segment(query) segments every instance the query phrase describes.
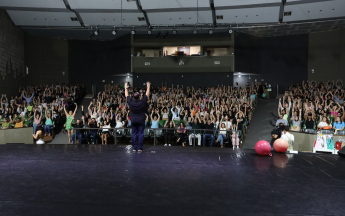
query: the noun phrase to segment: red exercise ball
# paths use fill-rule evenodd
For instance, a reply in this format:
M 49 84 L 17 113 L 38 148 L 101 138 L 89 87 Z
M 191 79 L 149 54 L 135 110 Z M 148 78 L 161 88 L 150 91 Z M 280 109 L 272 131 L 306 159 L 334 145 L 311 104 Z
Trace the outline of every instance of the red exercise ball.
M 287 141 L 284 139 L 280 138 L 276 140 L 275 141 L 273 145 L 274 148 L 276 152 L 284 152 L 282 153 L 286 152 L 289 147 L 289 145 Z
M 271 155 L 271 148 L 270 144 L 266 141 L 264 140 L 260 140 L 262 141 L 258 141 L 255 146 L 255 151 L 260 155 Z

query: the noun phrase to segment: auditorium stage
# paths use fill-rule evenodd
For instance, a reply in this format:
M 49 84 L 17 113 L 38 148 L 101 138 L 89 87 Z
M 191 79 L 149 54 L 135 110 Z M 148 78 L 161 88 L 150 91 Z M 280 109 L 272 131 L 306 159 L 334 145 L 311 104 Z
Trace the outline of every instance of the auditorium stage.
M 273 153 L 272 157 L 257 156 L 254 150 L 238 149 L 238 150 L 214 148 L 175 147 L 149 146 L 141 153 L 133 153 L 130 146 L 120 145 L 38 145 L 9 144 L 0 146 L 0 216 L 15 215 L 50 215 L 84 215 L 148 215 L 152 216 L 213 215 L 343 215 L 343 206 L 345 187 L 345 159 L 337 155 L 302 153 L 297 155 Z

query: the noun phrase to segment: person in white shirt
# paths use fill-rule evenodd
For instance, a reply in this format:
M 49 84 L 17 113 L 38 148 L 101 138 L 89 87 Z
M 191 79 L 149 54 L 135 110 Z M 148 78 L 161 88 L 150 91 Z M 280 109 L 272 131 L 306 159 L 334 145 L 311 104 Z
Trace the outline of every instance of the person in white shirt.
M 322 119 L 322 122 L 321 120 L 317 127 L 320 129 L 331 129 L 331 127 L 332 127 L 328 118 L 326 117 L 321 117 L 320 115 L 320 119 Z
M 284 126 L 283 131 L 281 138 L 287 141 L 289 145 L 288 151 L 293 151 L 294 135 L 290 133 L 289 132 L 289 126 Z
M 115 128 L 123 128 L 125 126 L 125 122 L 123 120 L 122 122 L 122 117 L 120 116 L 116 116 L 116 124 Z M 125 129 L 119 129 L 121 130 L 116 130 L 116 133 L 121 134 L 123 134 L 124 130 Z
M 107 136 L 109 133 L 109 128 L 111 128 L 110 122 L 103 121 L 105 122 L 103 123 L 104 125 L 100 128 L 104 129 L 102 131 L 101 140 L 102 138 L 102 145 L 105 144 L 106 146 L 107 142 Z
M 227 127 L 227 129 L 230 129 L 232 125 L 232 122 L 229 120 L 227 114 L 224 118 L 224 121 L 221 123 L 224 123 Z
M 179 112 L 180 114 L 179 109 L 175 108 L 171 108 L 172 116 L 172 120 L 176 120 L 180 121 Z

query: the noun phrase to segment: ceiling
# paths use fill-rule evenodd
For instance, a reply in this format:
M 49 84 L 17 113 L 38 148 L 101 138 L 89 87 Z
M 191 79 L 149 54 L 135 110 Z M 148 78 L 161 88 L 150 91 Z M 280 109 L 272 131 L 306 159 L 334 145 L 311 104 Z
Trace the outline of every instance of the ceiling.
M 176 29 L 180 33 L 192 33 L 193 28 L 206 33 L 212 28 L 215 32 L 224 32 L 230 29 L 262 37 L 298 34 L 305 34 L 320 31 L 327 31 L 345 27 L 345 0 L 0 0 L 0 8 L 5 9 L 15 24 L 31 34 L 70 39 L 89 39 L 92 32 L 98 27 L 100 34 L 92 38 L 104 40 L 111 39 L 128 33 L 134 29 L 137 34 L 147 34 L 150 25 L 151 31 L 171 30 Z M 115 28 L 117 35 L 111 34 Z

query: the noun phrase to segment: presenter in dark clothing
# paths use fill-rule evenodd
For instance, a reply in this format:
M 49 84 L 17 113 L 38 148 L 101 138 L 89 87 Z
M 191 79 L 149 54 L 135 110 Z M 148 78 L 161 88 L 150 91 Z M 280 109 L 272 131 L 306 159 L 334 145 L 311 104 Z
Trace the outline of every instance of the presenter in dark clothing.
M 133 99 L 129 96 L 128 91 L 128 83 L 125 83 L 125 95 L 127 99 L 127 102 L 131 111 L 131 115 L 132 135 L 132 143 L 133 151 L 136 151 L 141 152 L 143 148 L 144 131 L 145 127 L 145 121 L 146 117 L 145 115 L 147 107 L 146 107 L 150 92 L 150 87 L 151 83 L 147 81 L 146 85 L 147 87 L 146 94 L 140 101 L 140 94 L 137 92 L 134 93 Z

